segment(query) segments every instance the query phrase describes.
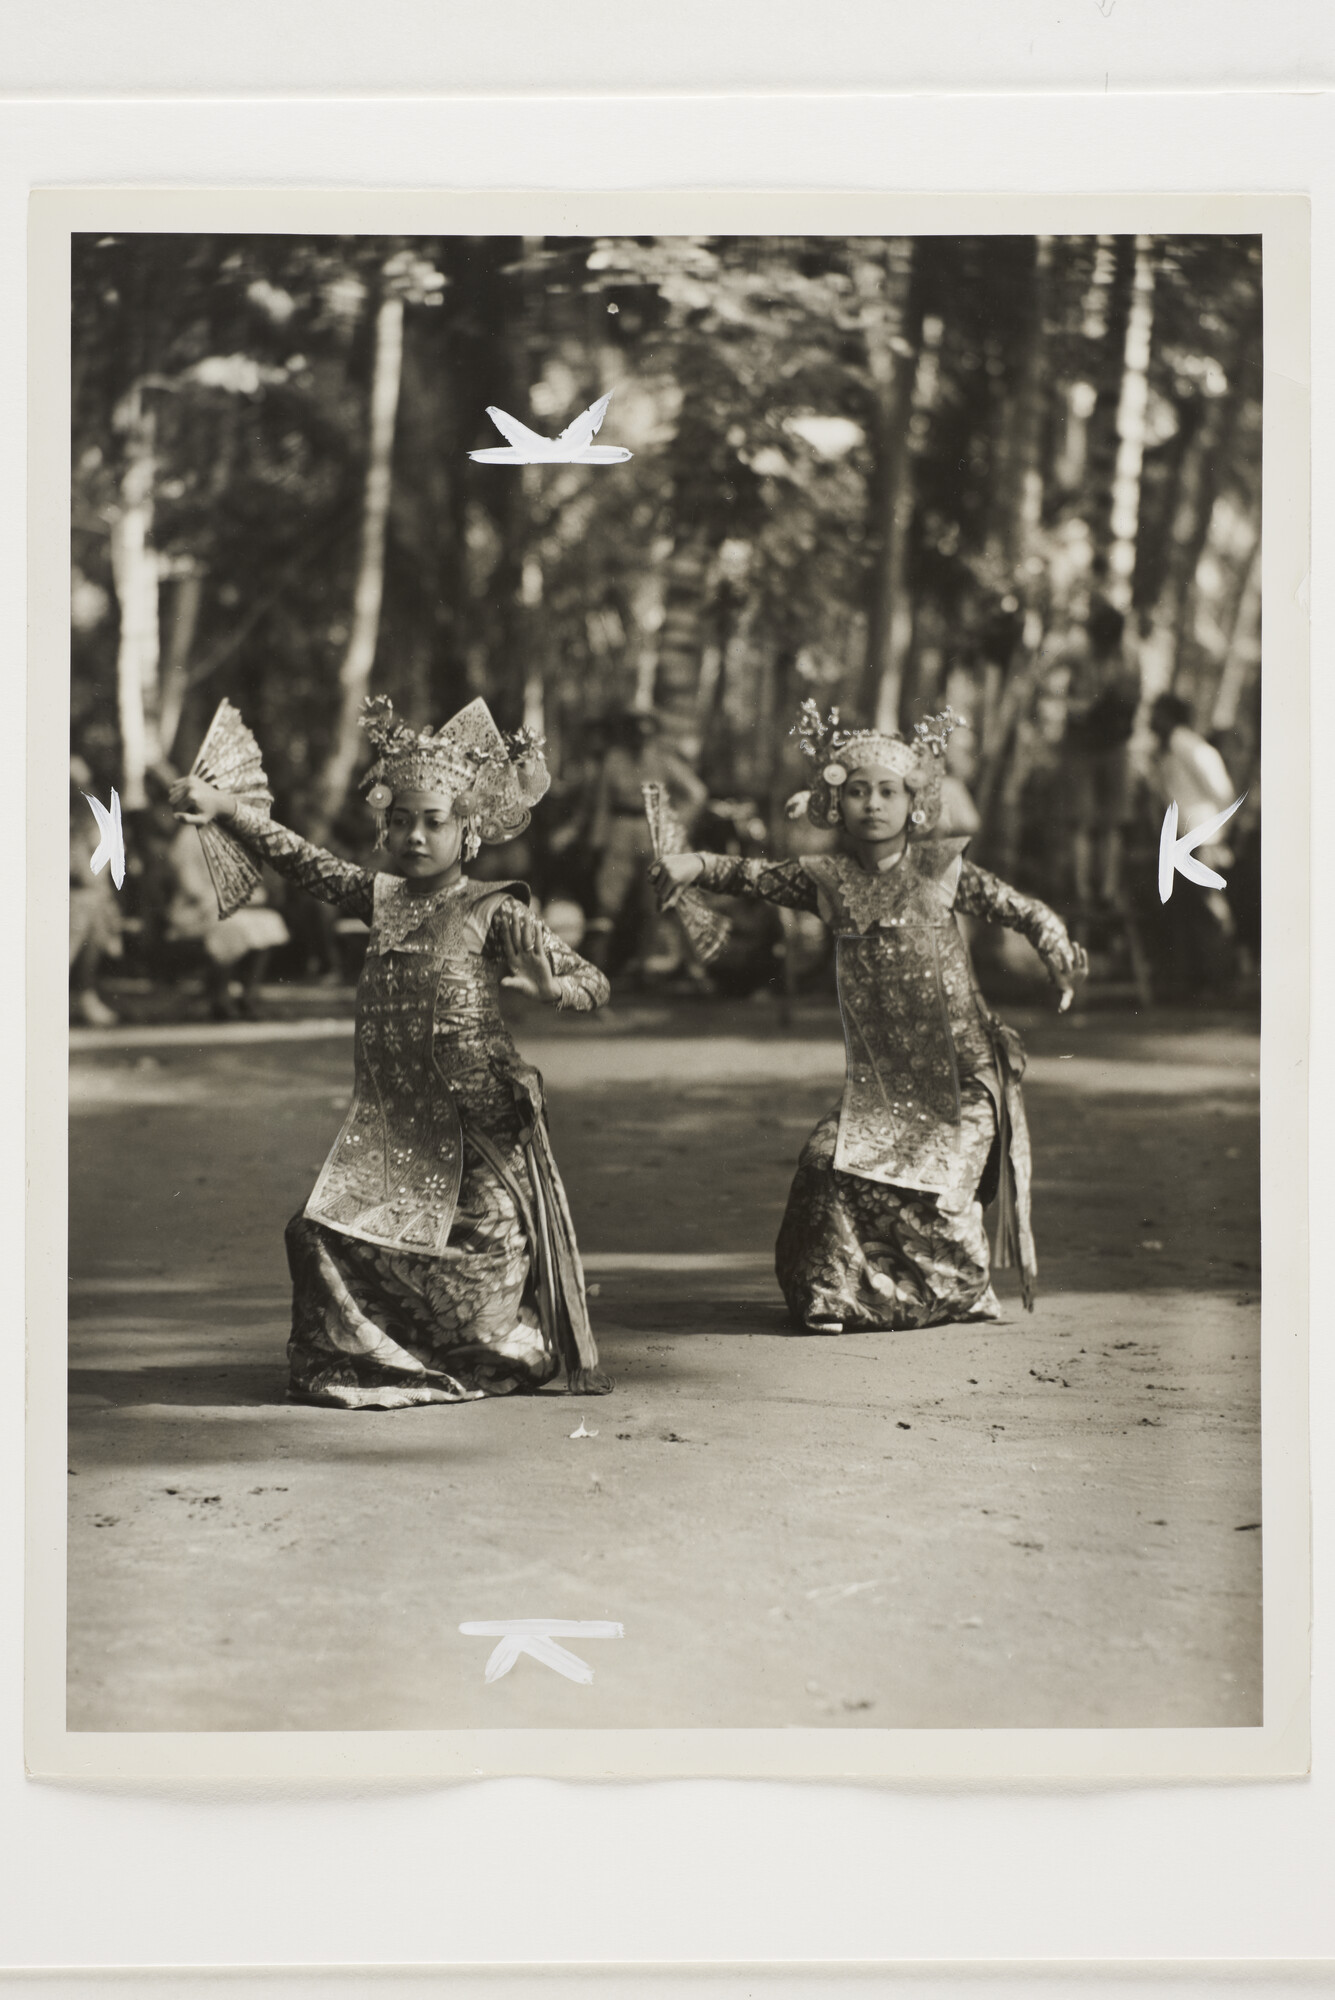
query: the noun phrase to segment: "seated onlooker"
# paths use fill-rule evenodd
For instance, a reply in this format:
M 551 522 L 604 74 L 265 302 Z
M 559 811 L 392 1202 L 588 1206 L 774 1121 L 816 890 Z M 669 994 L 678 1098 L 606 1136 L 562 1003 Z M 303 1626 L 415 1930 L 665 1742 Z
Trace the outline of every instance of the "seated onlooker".
M 91 863 L 102 837 L 85 796 L 93 791 L 93 774 L 82 758 L 75 756 L 70 759 L 69 844 L 69 953 L 71 1013 L 86 1025 L 103 1026 L 115 1024 L 119 1018 L 99 992 L 97 984 L 106 960 L 122 956 L 120 913 L 109 867 L 92 874 Z
M 270 951 L 287 943 L 290 935 L 280 914 L 269 906 L 263 885 L 258 885 L 247 905 L 221 920 L 213 881 L 195 827 L 182 825 L 169 853 L 173 889 L 166 915 L 164 938 L 180 970 L 202 969 L 211 1016 L 216 1020 L 259 1018 L 258 991 L 264 977 Z

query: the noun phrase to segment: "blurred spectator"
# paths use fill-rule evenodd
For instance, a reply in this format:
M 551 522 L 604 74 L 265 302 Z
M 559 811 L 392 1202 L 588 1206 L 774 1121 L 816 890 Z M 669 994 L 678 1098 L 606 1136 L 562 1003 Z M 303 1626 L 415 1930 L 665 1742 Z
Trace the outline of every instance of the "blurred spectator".
M 1156 771 L 1164 803 L 1177 802 L 1179 835 L 1190 832 L 1235 802 L 1233 783 L 1220 752 L 1191 726 L 1191 711 L 1185 700 L 1167 693 L 1157 698 L 1151 712 L 1151 725 L 1157 744 Z M 1231 829 L 1226 823 L 1211 841 L 1193 850 L 1201 861 L 1220 872 L 1232 862 Z
M 113 1025 L 119 1018 L 96 989 L 105 960 L 122 956 L 120 913 L 109 866 L 94 875 L 90 867 L 102 837 L 84 794 L 93 792 L 93 775 L 84 760 L 76 756 L 70 759 L 69 844 L 69 950 L 71 1011 L 76 1019 L 91 1026 Z
M 546 835 L 538 886 L 544 896 L 555 896 L 575 902 L 585 914 L 594 908 L 598 859 L 592 844 L 597 819 L 603 762 L 611 739 L 611 725 L 606 718 L 589 719 L 577 730 L 568 731 L 563 753 L 561 773 L 555 776 L 544 818 L 538 823 Z
M 1063 819 L 1070 830 L 1075 902 L 1086 909 L 1098 898 L 1112 904 L 1120 898 L 1123 831 L 1131 816 L 1131 780 L 1129 745 L 1141 699 L 1140 669 L 1129 655 L 1123 615 L 1100 597 L 1091 607 L 1084 632 L 1075 636 L 1069 656 L 1070 675 L 1066 701 L 1067 721 L 1061 761 Z
M 1261 897 L 1262 893 L 1262 842 L 1259 785 L 1255 784 L 1229 827 L 1236 829 L 1233 841 L 1235 855 L 1227 877 L 1227 898 L 1233 915 L 1237 945 L 1246 959 L 1248 971 L 1254 975 L 1260 972 L 1262 949 Z
M 945 753 L 945 771 L 942 782 L 941 812 L 936 831 L 941 836 L 974 836 L 981 828 L 981 818 L 970 789 L 977 762 L 971 729 L 966 725 L 950 734 Z
M 726 998 L 746 998 L 766 988 L 777 993 L 783 979 L 788 911 L 755 899 L 712 897 L 710 902 L 729 923 L 729 936 L 720 953 L 710 962 L 707 975 L 714 991 Z M 752 858 L 765 854 L 769 847 L 768 829 L 754 801 L 746 799 L 712 800 L 697 821 L 696 837 L 705 852 Z
M 588 926 L 584 953 L 603 970 L 630 959 L 661 961 L 666 949 L 647 872 L 653 855 L 641 788 L 648 782 L 662 783 L 675 811 L 687 829 L 707 797 L 705 786 L 681 754 L 662 739 L 660 721 L 649 713 L 629 713 L 615 719 L 600 772 L 590 841 L 597 858 L 593 917 Z M 681 961 L 680 945 L 670 953 L 670 964 Z
M 212 1019 L 259 1018 L 258 991 L 264 977 L 270 951 L 287 943 L 290 935 L 282 918 L 268 903 L 264 885 L 258 885 L 248 904 L 220 921 L 215 889 L 196 828 L 183 824 L 168 851 L 173 889 L 166 913 L 165 940 L 179 972 L 202 970 Z
M 1229 773 L 1218 751 L 1191 724 L 1191 711 L 1185 700 L 1167 693 L 1154 701 L 1150 720 L 1157 747 L 1153 766 L 1162 809 L 1176 801 L 1179 835 L 1190 832 L 1235 802 L 1236 795 Z M 1216 995 L 1231 983 L 1235 965 L 1233 914 L 1223 891 L 1201 889 L 1179 878 L 1165 911 L 1171 925 L 1177 984 L 1190 996 L 1207 990 Z M 1226 824 L 1212 840 L 1194 850 L 1197 859 L 1222 874 L 1233 865 L 1231 826 Z
M 293 978 L 314 978 L 322 985 L 355 984 L 360 972 L 369 930 L 365 924 L 317 898 L 296 891 L 274 876 L 271 899 L 281 910 L 290 934 L 290 945 L 281 955 L 280 963 Z M 324 844 L 336 856 L 372 870 L 386 858 L 375 849 L 367 823 L 369 815 L 361 799 L 354 794 L 336 819 Z
M 584 939 L 587 927 L 584 911 L 573 899 L 558 896 L 551 899 L 542 907 L 541 914 L 549 929 L 572 950 L 579 951 Z

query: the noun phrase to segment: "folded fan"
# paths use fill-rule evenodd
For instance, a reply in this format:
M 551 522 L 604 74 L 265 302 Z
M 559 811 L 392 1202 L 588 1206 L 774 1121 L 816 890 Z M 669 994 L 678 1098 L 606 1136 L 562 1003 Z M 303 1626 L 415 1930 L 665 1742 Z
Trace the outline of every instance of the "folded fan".
M 687 887 L 673 906 L 693 951 L 703 963 L 709 963 L 719 955 L 731 934 L 731 924 L 718 914 L 699 890 Z M 670 804 L 663 787 L 657 783 L 647 783 L 641 787 L 655 858 L 690 851 L 685 831 Z
M 267 816 L 273 803 L 257 741 L 230 701 L 221 701 L 189 773 Z M 218 900 L 220 918 L 226 918 L 245 905 L 262 879 L 254 858 L 216 820 L 197 829 Z

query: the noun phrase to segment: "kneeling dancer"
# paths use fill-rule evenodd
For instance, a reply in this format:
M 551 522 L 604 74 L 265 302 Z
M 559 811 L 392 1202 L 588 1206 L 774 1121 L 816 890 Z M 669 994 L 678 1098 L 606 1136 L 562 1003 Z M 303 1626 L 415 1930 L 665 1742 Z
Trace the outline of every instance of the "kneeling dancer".
M 524 883 L 471 882 L 460 870 L 482 841 L 503 842 L 523 831 L 549 780 L 539 741 L 525 734 L 506 741 L 479 699 L 434 734 L 407 728 L 381 696 L 366 704 L 362 722 L 378 756 L 364 783 L 392 872 L 367 871 L 312 845 L 236 798 L 192 776 L 172 788 L 173 807 L 198 823 L 215 819 L 253 854 L 315 895 L 370 925 L 368 950 L 358 989 L 353 1103 L 305 1208 L 287 1227 L 287 1251 L 294 1286 L 289 1395 L 297 1400 L 348 1408 L 393 1408 L 537 1389 L 565 1366 L 569 1388 L 601 1392 L 612 1386 L 599 1370 L 573 1227 L 548 1135 L 541 1075 L 521 1058 L 500 1015 L 501 977 L 564 1009 L 592 1010 L 608 998 L 608 981 L 532 915 Z
M 992 1015 L 978 988 L 957 913 L 1018 929 L 1036 947 L 1067 1006 L 1086 960 L 1054 912 L 964 859 L 965 838 L 931 838 L 940 813 L 945 744 L 956 719 L 949 712 L 918 725 L 911 740 L 886 732 L 843 730 L 806 702 L 795 733 L 818 767 L 811 790 L 790 801 L 788 814 L 844 831 L 851 852 L 780 864 L 704 854 L 665 856 L 651 872 L 665 907 L 689 885 L 817 913 L 836 934 L 838 993 L 846 1040 L 846 1079 L 841 1106 L 821 1121 L 803 1149 L 776 1247 L 776 1272 L 794 1321 L 810 1333 L 903 1329 L 998 1317 L 982 1209 L 998 1198 L 998 1262 L 1019 1264 L 1024 1303 L 1032 1308 L 1036 1264 L 1030 1221 L 1030 1157 L 1020 1086 L 1024 1055 L 1017 1035 Z

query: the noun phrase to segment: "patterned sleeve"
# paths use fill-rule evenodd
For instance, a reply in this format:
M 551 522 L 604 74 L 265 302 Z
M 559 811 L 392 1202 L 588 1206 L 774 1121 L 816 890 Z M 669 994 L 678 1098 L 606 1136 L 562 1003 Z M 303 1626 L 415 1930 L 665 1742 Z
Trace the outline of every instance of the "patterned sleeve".
M 368 924 L 372 922 L 375 874 L 311 844 L 286 827 L 239 803 L 232 818 L 218 821 L 219 825 L 234 835 L 256 857 L 321 900 L 334 905 Z
M 610 998 L 610 985 L 604 974 L 560 939 L 542 920 L 537 919 L 539 935 L 555 971 L 559 990 L 555 1005 L 562 1011 L 593 1012 Z M 501 923 L 505 911 L 531 914 L 517 898 L 506 896 L 497 903 L 488 926 L 484 955 L 505 967 L 508 963 Z
M 1074 952 L 1066 927 L 1054 911 L 1037 899 L 1026 896 L 987 871 L 967 860 L 963 861 L 954 907 L 959 914 L 1001 924 L 1022 934 L 1036 950 L 1053 978 L 1073 976 L 1075 968 Z
M 816 913 L 818 909 L 817 886 L 799 861 L 777 863 L 761 859 L 744 859 L 704 853 L 699 856 L 705 866 L 694 886 L 717 894 L 770 902 L 777 905 Z

